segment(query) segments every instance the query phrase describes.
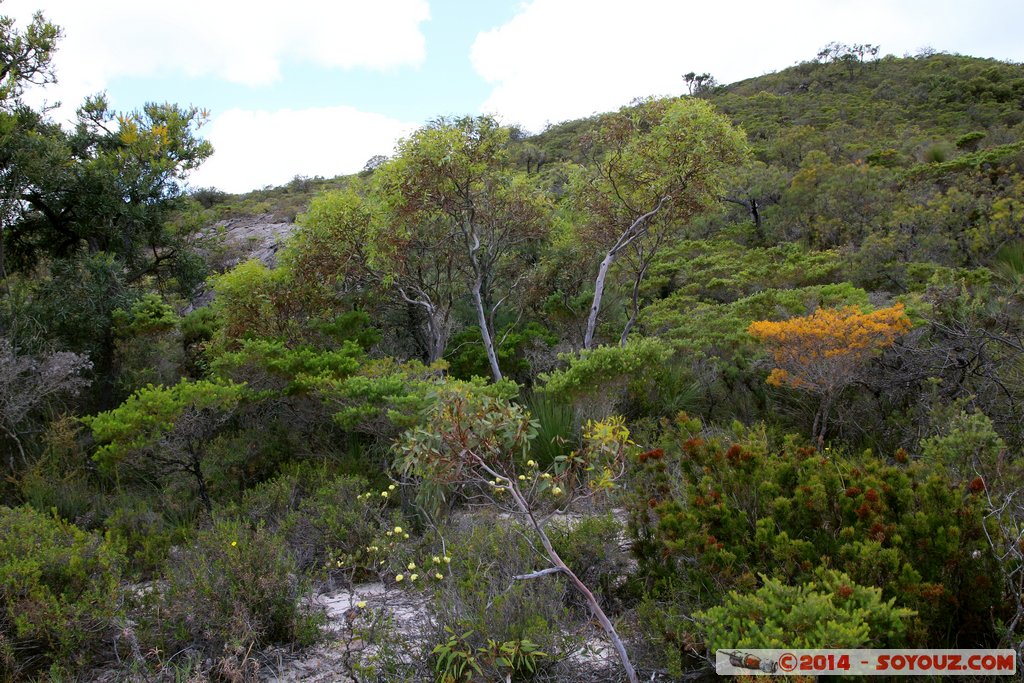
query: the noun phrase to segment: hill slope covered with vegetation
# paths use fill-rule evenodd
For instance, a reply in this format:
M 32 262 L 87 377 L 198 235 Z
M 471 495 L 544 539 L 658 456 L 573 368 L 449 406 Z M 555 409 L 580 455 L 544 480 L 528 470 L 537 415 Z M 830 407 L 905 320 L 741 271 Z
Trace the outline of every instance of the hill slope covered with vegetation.
M 487 117 L 439 118 L 348 178 L 306 179 L 240 196 L 185 188 L 187 173 L 213 152 L 196 132 L 204 113 L 167 104 L 118 115 L 99 98 L 85 103 L 75 130 L 62 129 L 19 99 L 24 84 L 48 80 L 59 33 L 40 17 L 23 32 L 6 26 L 11 67 L 0 91 L 3 230 L 0 247 L 0 680 L 258 680 L 329 641 L 336 680 L 678 680 L 707 669 L 719 647 L 1022 647 L 1024 568 L 1021 450 L 1024 440 L 1024 66 L 940 53 L 873 59 L 871 46 L 830 45 L 813 61 L 727 86 L 690 74 L 686 96 L 639 101 L 612 113 L 560 124 L 532 136 Z M 227 264 L 216 222 L 261 215 L 291 237 L 274 258 Z M 327 624 L 310 595 L 348 596 L 343 619 Z M 418 623 L 401 622 L 400 597 L 417 604 Z

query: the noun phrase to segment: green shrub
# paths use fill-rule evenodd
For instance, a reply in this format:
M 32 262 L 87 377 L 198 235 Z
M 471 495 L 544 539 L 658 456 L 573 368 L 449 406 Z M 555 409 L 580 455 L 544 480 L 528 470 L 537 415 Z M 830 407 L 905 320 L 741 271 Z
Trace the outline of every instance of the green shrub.
M 112 326 L 116 341 L 116 357 L 119 387 L 128 392 L 148 384 L 173 384 L 178 378 L 185 360 L 178 324 L 179 319 L 174 309 L 157 294 L 149 293 L 132 302 L 129 307 L 115 310 L 112 315 Z
M 102 649 L 111 636 L 119 598 L 119 586 L 124 558 L 119 548 L 98 534 L 85 532 L 70 524 L 27 507 L 0 508 L 0 679 L 18 679 L 51 664 L 57 664 L 75 670 L 88 664 Z
M 870 153 L 865 157 L 865 161 L 871 165 L 889 168 L 903 166 L 910 162 L 909 158 L 896 149 L 890 148 L 886 148 Z
M 132 302 L 128 309 L 121 308 L 114 310 L 112 314 L 113 330 L 116 335 L 123 337 L 146 335 L 172 330 L 178 325 L 178 317 L 173 308 L 165 302 L 158 294 L 148 293 Z
M 949 160 L 953 152 L 952 147 L 946 142 L 938 142 L 927 145 L 921 153 L 921 158 L 923 162 L 935 164 L 939 164 Z
M 39 456 L 23 474 L 19 483 L 22 499 L 37 510 L 55 510 L 60 518 L 68 520 L 81 527 L 89 529 L 97 527 L 108 505 L 101 481 L 96 475 L 95 469 L 89 467 L 89 458 L 83 447 L 81 424 L 73 417 L 62 417 L 50 423 L 42 436 L 43 449 Z
M 986 137 L 987 133 L 980 131 L 973 131 L 963 135 L 956 140 L 955 144 L 958 150 L 959 149 L 973 152 L 977 150 L 978 145 L 982 139 Z
M 221 322 L 215 308 L 207 306 L 191 311 L 181 319 L 180 326 L 183 344 L 187 346 L 208 341 L 213 338 L 220 326 Z
M 536 644 L 526 640 L 499 642 L 489 638 L 486 645 L 474 647 L 468 639 L 473 635 L 471 631 L 458 635 L 446 627 L 449 638 L 432 649 L 432 654 L 436 659 L 435 668 L 438 683 L 449 683 L 472 680 L 474 675 L 493 677 L 497 680 L 518 681 L 531 678 L 537 673 L 542 661 L 547 656 Z
M 500 366 L 507 377 L 523 385 L 530 385 L 537 374 L 530 361 L 530 351 L 536 348 L 551 349 L 557 342 L 558 338 L 542 325 L 536 322 L 532 322 L 518 328 L 510 324 L 495 334 L 496 352 Z M 473 377 L 490 377 L 491 373 L 478 326 L 469 326 L 452 336 L 448 346 L 453 349 L 446 357 L 450 366 L 450 372 L 453 377 L 467 380 Z
M 579 424 L 571 405 L 559 402 L 543 394 L 535 394 L 527 403 L 531 417 L 537 422 L 537 434 L 530 444 L 530 453 L 533 459 L 537 460 L 542 468 L 551 465 L 556 457 L 565 455 L 579 446 L 581 439 Z
M 730 592 L 723 604 L 693 615 L 703 629 L 708 648 L 712 651 L 728 648 L 870 648 L 897 647 L 903 645 L 902 637 L 907 627 L 904 622 L 915 614 L 912 610 L 894 607 L 895 598 L 883 601 L 881 589 L 861 586 L 844 573 L 833 570 L 818 570 L 812 580 L 798 585 L 788 585 L 776 579 L 763 576 L 763 585 L 752 593 Z
M 215 205 L 227 202 L 232 196 L 214 187 L 204 187 L 193 190 L 190 197 L 197 202 L 205 209 L 209 209 Z
M 111 538 L 116 539 L 122 544 L 129 560 L 132 574 L 137 576 L 148 577 L 158 573 L 163 567 L 171 547 L 183 541 L 187 528 L 183 526 L 170 523 L 159 507 L 161 501 L 154 501 L 149 498 L 119 496 L 113 508 L 113 512 L 104 524 Z
M 171 554 L 167 570 L 167 588 L 157 599 L 147 627 L 150 634 L 163 648 L 191 649 L 206 656 L 218 657 L 227 652 L 246 651 L 275 644 L 308 645 L 318 636 L 318 618 L 300 603 L 307 588 L 297 575 L 294 561 L 288 552 L 282 535 L 267 529 L 264 525 L 250 526 L 235 518 L 219 518 L 211 529 L 198 532 L 189 545 Z
M 366 480 L 360 477 L 327 474 L 321 467 L 298 466 L 247 491 L 234 510 L 251 525 L 263 525 L 281 535 L 295 561 L 297 570 L 310 577 L 347 582 L 376 576 L 374 568 L 379 559 L 366 551 L 370 545 L 379 545 L 388 530 L 404 524 L 401 514 L 390 506 L 389 499 L 392 493 L 398 498 L 397 490 L 389 492 L 389 497 L 381 497 L 378 490 L 369 490 Z M 345 571 L 337 571 L 339 559 Z
M 599 419 L 611 415 L 619 402 L 628 396 L 643 390 L 672 352 L 668 345 L 656 338 L 638 338 L 630 341 L 625 347 L 615 346 L 601 346 L 574 354 L 564 354 L 559 357 L 568 363 L 566 368 L 539 376 L 544 383 L 542 391 L 547 396 L 560 401 L 569 401 L 573 403 L 581 417 Z
M 811 581 L 821 566 L 841 570 L 859 585 L 881 589 L 883 598 L 918 613 L 905 621 L 910 642 L 933 647 L 994 643 L 993 618 L 1006 612 L 1003 590 L 985 531 L 986 502 L 978 487 L 957 486 L 941 466 L 907 463 L 906 453 L 897 453 L 895 464 L 887 464 L 868 452 L 855 458 L 788 445 L 781 448 L 756 435 L 727 447 L 697 436 L 688 428 L 669 428 L 661 447 L 640 455 L 630 511 L 634 547 L 652 604 L 662 604 L 661 614 L 648 614 L 654 638 L 677 644 L 694 640 L 690 623 L 671 615 L 718 604 L 729 591 L 749 593 L 757 589 L 761 575 L 795 586 Z
M 592 591 L 608 612 L 610 605 L 617 602 L 621 603 L 623 586 L 630 569 L 630 559 L 627 551 L 623 549 L 623 525 L 610 513 L 602 515 L 554 523 L 549 526 L 548 531 L 552 544 L 565 562 Z M 566 594 L 582 611 L 588 609 L 577 591 L 571 591 Z
M 482 520 L 471 528 L 454 530 L 446 535 L 444 548 L 451 558 L 444 580 L 434 582 L 434 593 L 431 608 L 438 630 L 435 643 L 447 642 L 450 635 L 473 632 L 462 639 L 464 648 L 487 648 L 489 639 L 500 643 L 530 641 L 557 661 L 572 651 L 572 624 L 577 621 L 567 603 L 567 590 L 564 580 L 556 575 L 516 582 L 514 576 L 536 571 L 536 554 L 517 525 L 508 521 Z
M 977 475 L 987 479 L 995 473 L 998 459 L 1006 450 L 1006 445 L 995 429 L 991 420 L 984 413 L 960 411 L 944 423 L 942 434 L 922 440 L 921 444 L 922 456 L 928 462 L 942 465 L 953 474 L 958 482 L 968 481 Z
M 298 503 L 295 510 L 285 518 L 281 527 L 300 568 L 319 576 L 327 573 L 337 580 L 353 581 L 375 576 L 374 563 L 380 560 L 366 549 L 383 538 L 387 530 L 403 523 L 399 511 L 390 509 L 384 497 L 368 494 L 365 480 L 355 477 L 339 476 L 322 481 Z M 344 571 L 336 571 L 339 560 Z

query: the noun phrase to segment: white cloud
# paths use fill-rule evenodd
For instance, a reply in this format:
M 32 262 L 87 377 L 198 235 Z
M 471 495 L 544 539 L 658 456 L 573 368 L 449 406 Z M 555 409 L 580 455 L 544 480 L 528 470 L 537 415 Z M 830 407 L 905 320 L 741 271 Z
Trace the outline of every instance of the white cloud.
M 0 8 L 1 13 L 17 18 L 19 26 L 25 26 L 33 11 L 42 8 L 47 19 L 61 26 L 64 32 L 54 63 L 61 83 L 44 94 L 50 100 L 60 99 L 73 110 L 85 95 L 104 89 L 111 80 L 120 76 L 212 76 L 247 85 L 267 85 L 279 79 L 283 60 L 297 60 L 325 67 L 385 69 L 421 64 L 425 58 L 425 40 L 419 25 L 429 18 L 428 0 L 291 0 L 271 3 L 218 0 L 179 0 L 173 4 L 119 0 L 84 1 L 74 0 L 7 0 Z
M 368 159 L 377 154 L 391 155 L 396 140 L 416 129 L 416 124 L 405 123 L 382 115 L 364 112 L 344 106 L 297 110 L 257 111 L 234 109 L 219 115 L 202 131 L 215 147 L 215 154 L 188 179 L 193 187 L 213 186 L 229 192 L 245 192 L 268 184 L 281 185 L 298 175 L 331 177 L 361 170 Z
M 682 73 L 711 72 L 722 84 L 774 71 L 811 58 L 829 41 L 879 44 L 883 53 L 902 54 L 927 46 L 942 50 L 1021 61 L 1024 57 L 1024 42 L 1019 39 L 1019 28 L 1024 22 L 1024 2 L 1003 0 L 828 0 L 695 2 L 691 0 L 533 0 L 506 24 L 478 35 L 470 53 L 475 70 L 495 87 L 481 109 L 537 131 L 545 124 L 617 108 L 640 96 L 683 93 Z

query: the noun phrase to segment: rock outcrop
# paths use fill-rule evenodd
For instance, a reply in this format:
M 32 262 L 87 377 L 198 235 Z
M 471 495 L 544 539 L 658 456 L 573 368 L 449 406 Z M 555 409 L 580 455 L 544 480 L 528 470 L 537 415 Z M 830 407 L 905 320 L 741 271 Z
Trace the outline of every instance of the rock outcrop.
M 294 223 L 276 221 L 274 214 L 268 213 L 254 216 L 241 216 L 219 221 L 203 230 L 201 235 L 204 246 L 201 251 L 213 272 L 223 272 L 247 260 L 255 258 L 272 268 L 276 263 L 278 252 L 296 228 Z

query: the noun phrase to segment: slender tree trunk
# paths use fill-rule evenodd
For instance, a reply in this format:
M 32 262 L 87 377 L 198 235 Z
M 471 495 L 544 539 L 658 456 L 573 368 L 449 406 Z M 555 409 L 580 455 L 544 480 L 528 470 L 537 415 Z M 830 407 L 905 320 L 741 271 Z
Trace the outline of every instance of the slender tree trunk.
M 473 287 L 473 296 L 474 302 L 477 312 L 481 335 L 489 363 L 491 368 L 493 379 L 497 382 L 503 379 L 494 348 L 493 341 L 481 293 L 481 284 L 479 276 L 474 280 Z
M 739 205 L 745 208 L 750 215 L 755 227 L 755 235 L 759 242 L 764 242 L 764 237 L 762 218 L 760 212 L 760 206 L 756 197 L 751 197 L 748 199 L 740 199 L 735 197 L 723 196 L 720 200 Z
M 5 244 L 4 243 L 5 238 L 4 231 L 0 228 L 0 281 L 2 281 L 5 295 L 10 293 L 9 286 L 7 281 Z
M 475 307 L 477 311 L 478 319 L 482 341 L 484 345 L 494 381 L 499 383 L 503 378 L 496 355 L 489 323 L 484 304 L 482 291 L 484 275 L 477 253 L 480 248 L 480 241 L 472 223 L 472 218 L 467 218 L 464 223 L 463 229 L 467 244 L 470 260 L 474 275 L 474 279 L 471 287 Z
M 543 545 L 553 565 L 561 570 L 573 585 L 584 597 L 592 613 L 599 623 L 611 642 L 618 656 L 630 683 L 638 683 L 638 677 L 626 651 L 625 647 L 614 626 L 601 607 L 593 593 L 564 562 L 552 546 L 546 534 L 540 530 L 540 537 Z
M 601 306 L 601 302 L 609 268 L 614 262 L 619 252 L 635 240 L 646 233 L 648 220 L 655 216 L 670 197 L 662 197 L 653 209 L 637 218 L 633 222 L 620 236 L 613 247 L 607 252 L 600 265 L 595 285 L 594 297 L 588 317 L 587 326 L 585 331 L 583 349 L 592 349 L 597 320 Z
M 536 519 L 516 483 L 491 469 L 477 455 L 477 460 L 484 470 L 493 476 L 505 480 L 518 508 L 527 518 L 537 534 L 555 570 L 566 575 L 570 582 L 584 597 L 592 613 L 605 632 L 618 656 L 630 683 L 639 683 L 638 678 L 624 645 L 615 628 L 601 607 L 593 593 L 565 563 L 552 545 L 548 536 Z M 534 573 L 531 577 L 539 576 L 555 572 L 548 570 Z
M 422 325 L 425 333 L 424 338 L 416 340 L 421 344 L 427 359 L 427 363 L 431 364 L 442 359 L 447 346 L 448 336 L 448 310 L 440 307 L 434 303 L 421 291 L 417 293 L 417 298 L 411 298 L 401 286 L 396 288 L 402 298 L 410 307 L 410 318 L 415 318 L 411 312 L 417 307 L 423 308 L 424 321 Z
M 816 446 L 820 452 L 823 448 L 827 427 L 827 423 L 834 397 L 830 394 L 823 397 L 815 416 L 814 422 L 812 428 L 812 437 Z
M 620 337 L 620 347 L 625 347 L 627 343 L 629 333 L 634 326 L 638 318 L 640 308 L 639 305 L 639 292 L 641 284 L 647 269 L 648 265 L 645 261 L 635 280 L 632 292 L 632 307 L 630 317 L 626 324 Z
M 213 510 L 213 506 L 202 471 L 201 465 L 201 461 L 197 453 L 193 451 L 190 455 L 190 471 L 196 480 L 200 498 L 207 512 L 212 516 Z
M 447 345 L 447 325 L 443 315 L 436 306 L 431 306 L 427 311 L 428 355 L 428 364 L 431 364 L 442 359 Z
M 762 221 L 759 204 L 756 198 L 751 198 L 750 205 L 750 210 L 754 223 L 757 238 L 762 242 L 764 241 L 764 234 Z
M 564 573 L 572 584 L 584 597 L 592 613 L 599 623 L 611 642 L 618 656 L 630 683 L 638 683 L 637 675 L 626 651 L 625 647 L 614 626 L 601 607 L 593 593 L 564 562 L 552 545 L 546 533 L 533 516 L 521 494 L 516 490 L 516 503 L 529 519 L 538 535 L 545 550 L 554 567 Z
M 20 440 L 13 429 L 10 429 L 0 421 L 0 427 L 9 437 L 15 445 L 22 461 L 23 465 L 27 466 L 28 464 L 26 455 L 24 449 Z M 9 458 L 9 465 L 13 475 L 16 471 L 16 466 L 13 452 Z
M 592 305 L 589 312 L 583 347 L 586 349 L 592 348 L 594 335 L 607 275 L 609 269 L 617 255 L 617 250 L 613 249 L 607 253 L 600 265 L 598 275 L 595 281 L 595 290 Z

